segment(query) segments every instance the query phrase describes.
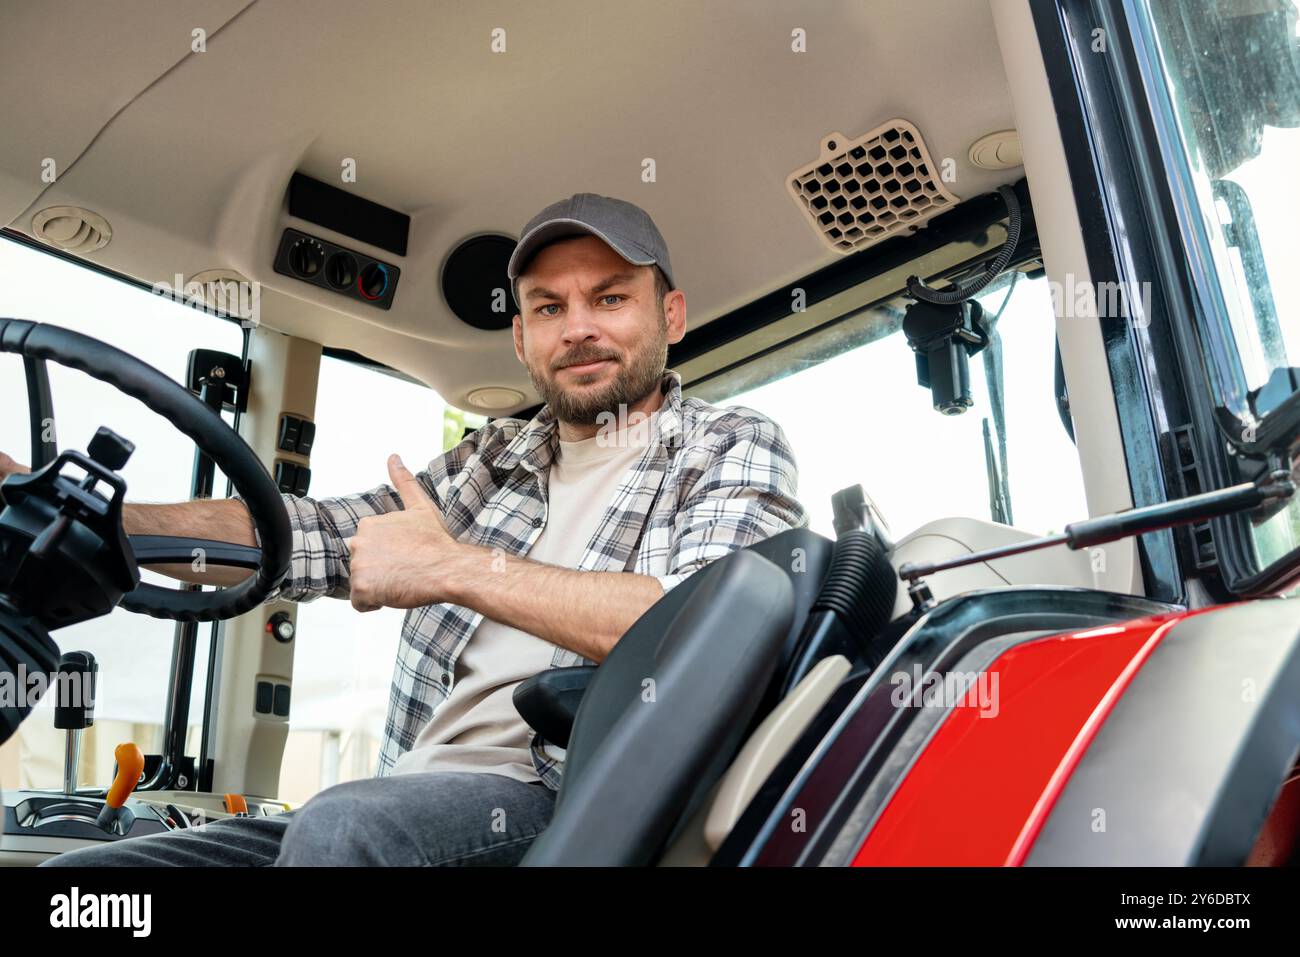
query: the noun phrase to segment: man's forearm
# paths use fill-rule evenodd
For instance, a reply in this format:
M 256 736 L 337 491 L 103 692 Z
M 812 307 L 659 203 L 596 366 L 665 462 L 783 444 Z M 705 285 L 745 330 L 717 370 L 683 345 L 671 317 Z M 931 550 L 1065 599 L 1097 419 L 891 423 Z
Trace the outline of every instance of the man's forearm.
M 238 499 L 214 499 L 171 504 L 125 504 L 123 512 L 123 523 L 127 534 L 183 537 L 233 543 L 253 547 L 257 544 L 247 507 Z M 250 576 L 248 569 L 212 566 L 200 571 L 191 564 L 145 566 L 152 570 L 179 580 L 202 584 L 231 586 Z
M 219 499 L 170 504 L 142 504 L 126 503 L 123 508 L 123 524 L 127 535 L 149 535 L 183 537 L 226 542 L 253 547 L 257 545 L 251 518 L 245 505 L 237 499 Z M 153 571 L 190 583 L 230 586 L 250 576 L 246 569 L 213 567 L 201 572 L 191 564 L 145 566 Z M 30 468 L 15 461 L 5 453 L 0 452 L 0 482 L 14 474 L 30 474 Z
M 153 535 L 197 538 L 255 547 L 257 543 L 247 506 L 237 499 L 212 499 L 170 504 L 143 504 L 127 503 L 124 507 L 124 526 L 129 535 Z
M 511 556 L 479 546 L 465 545 L 448 570 L 448 601 L 480 612 L 491 619 L 568 649 L 599 663 L 635 621 L 664 594 L 657 578 L 633 573 L 578 571 Z

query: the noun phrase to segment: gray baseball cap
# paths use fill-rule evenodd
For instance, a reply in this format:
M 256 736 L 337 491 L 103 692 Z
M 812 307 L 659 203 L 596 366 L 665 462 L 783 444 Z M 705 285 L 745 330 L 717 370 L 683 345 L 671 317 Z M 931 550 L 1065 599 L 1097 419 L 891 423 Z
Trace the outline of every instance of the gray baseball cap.
M 578 193 L 569 198 L 549 205 L 529 221 L 522 230 L 521 237 L 510 258 L 507 271 L 518 303 L 517 279 L 540 248 L 560 239 L 583 235 L 594 235 L 603 241 L 628 262 L 641 266 L 657 265 L 662 269 L 670 285 L 675 287 L 667 246 L 660 232 L 648 213 L 632 203 L 592 193 Z

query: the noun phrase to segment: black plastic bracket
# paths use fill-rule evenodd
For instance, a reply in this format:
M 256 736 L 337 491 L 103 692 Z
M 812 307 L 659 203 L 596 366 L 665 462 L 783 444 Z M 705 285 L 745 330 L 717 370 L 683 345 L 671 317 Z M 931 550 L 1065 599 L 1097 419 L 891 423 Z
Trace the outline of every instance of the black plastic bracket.
M 225 387 L 222 393 L 222 407 L 225 411 L 238 412 L 247 412 L 249 386 L 251 382 L 251 362 L 247 365 L 236 355 L 215 350 L 196 349 L 189 352 L 186 375 L 186 387 L 197 395 L 201 394 L 205 384 L 219 383 Z

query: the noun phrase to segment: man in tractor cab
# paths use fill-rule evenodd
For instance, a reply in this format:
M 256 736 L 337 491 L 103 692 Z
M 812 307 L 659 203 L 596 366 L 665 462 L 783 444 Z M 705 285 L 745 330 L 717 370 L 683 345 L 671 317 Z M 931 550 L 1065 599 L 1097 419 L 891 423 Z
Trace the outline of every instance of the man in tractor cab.
M 647 212 L 621 200 L 583 192 L 547 207 L 526 225 L 507 269 L 520 310 L 513 318 L 514 348 L 546 405 L 531 421 L 504 418 L 490 422 L 413 475 L 395 455 L 387 463 L 392 484 L 342 498 L 285 497 L 293 535 L 292 569 L 272 598 L 296 601 L 347 597 L 360 612 L 386 607 L 409 608 L 402 631 L 377 777 L 329 787 L 297 810 L 273 817 L 222 819 L 205 826 L 74 851 L 46 862 L 61 865 L 444 865 L 517 863 L 551 818 L 563 758 L 528 727 L 513 707 L 512 692 L 521 681 L 550 667 L 599 663 L 640 615 L 685 577 L 732 551 L 809 521 L 798 500 L 794 456 L 779 425 L 745 407 L 719 408 L 681 394 L 681 378 L 666 367 L 668 345 L 683 339 L 686 297 L 675 287 L 666 243 Z M 238 498 L 165 505 L 127 505 L 124 521 L 129 534 L 186 536 L 257 545 L 248 512 Z M 247 572 L 213 569 L 201 580 L 187 567 L 165 569 L 178 578 L 232 585 Z M 0 453 L 0 478 L 22 467 Z

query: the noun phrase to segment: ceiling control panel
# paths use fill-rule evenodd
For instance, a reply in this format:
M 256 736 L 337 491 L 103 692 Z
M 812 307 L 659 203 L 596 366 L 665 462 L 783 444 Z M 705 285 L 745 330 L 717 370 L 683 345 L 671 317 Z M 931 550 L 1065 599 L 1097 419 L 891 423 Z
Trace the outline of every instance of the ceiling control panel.
M 288 227 L 282 235 L 274 265 L 276 272 L 386 310 L 390 308 L 401 271 L 395 266 Z

